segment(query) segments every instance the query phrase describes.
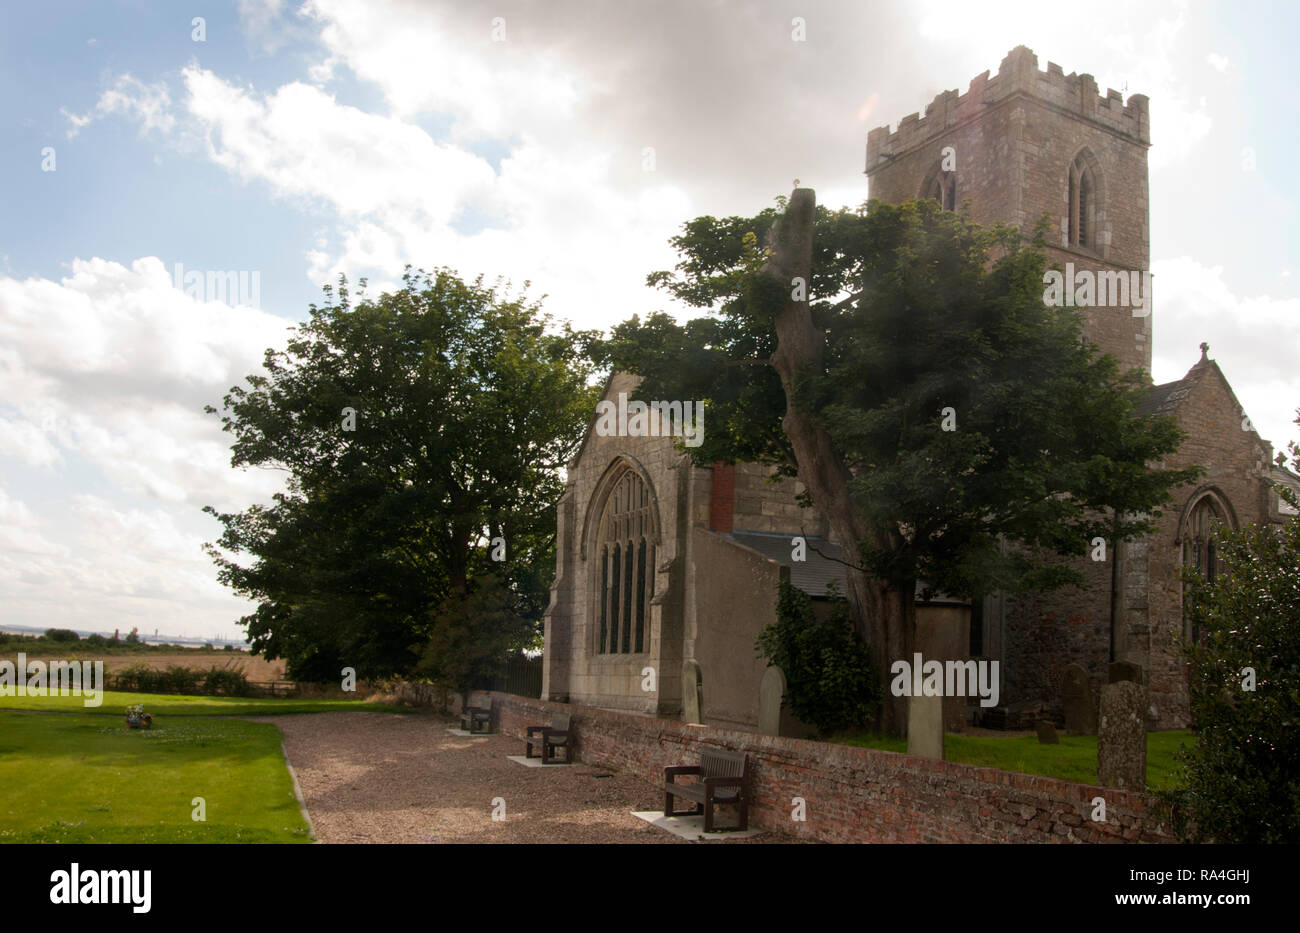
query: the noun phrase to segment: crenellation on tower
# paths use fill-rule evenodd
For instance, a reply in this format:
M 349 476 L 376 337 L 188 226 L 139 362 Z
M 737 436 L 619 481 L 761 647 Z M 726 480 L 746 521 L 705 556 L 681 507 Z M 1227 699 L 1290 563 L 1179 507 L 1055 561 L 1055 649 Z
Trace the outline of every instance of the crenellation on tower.
M 1059 64 L 1048 62 L 1046 71 L 1038 71 L 1036 54 L 1024 46 L 1018 46 L 1004 58 L 996 75 L 990 78 L 987 70 L 972 80 L 966 95 L 952 89 L 939 93 L 926 108 L 924 117 L 918 112 L 904 117 L 893 132 L 887 125 L 870 130 L 868 137 L 866 174 L 966 121 L 979 118 L 987 108 L 1023 95 L 1096 122 L 1111 132 L 1149 147 L 1148 96 L 1133 93 L 1126 103 L 1119 91 L 1108 88 L 1105 96 L 1101 96 L 1095 78 L 1089 74 L 1065 74 Z

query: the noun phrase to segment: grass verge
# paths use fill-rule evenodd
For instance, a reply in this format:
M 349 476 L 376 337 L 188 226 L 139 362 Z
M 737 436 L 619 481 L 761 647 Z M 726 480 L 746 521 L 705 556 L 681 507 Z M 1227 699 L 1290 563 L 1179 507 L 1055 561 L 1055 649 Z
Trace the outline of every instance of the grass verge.
M 111 715 L 123 720 L 125 706 L 140 704 L 156 719 L 160 716 L 255 716 L 346 711 L 365 712 L 410 713 L 407 707 L 347 699 L 244 698 L 104 691 L 102 704 L 97 707 L 85 707 L 83 697 L 71 696 L 0 696 L 0 709 L 54 711 L 95 715 Z
M 153 730 L 128 730 L 123 723 L 89 713 L 52 716 L 21 712 L 0 712 L 0 842 L 84 843 L 309 843 L 309 830 L 299 810 L 281 748 L 281 733 L 273 725 L 212 718 L 175 718 L 158 723 Z M 196 799 L 202 797 L 206 821 L 195 821 Z
M 1097 737 L 1061 735 L 1059 745 L 1041 745 L 1035 736 L 990 737 L 947 734 L 945 738 L 945 760 L 980 766 L 1057 778 L 1090 785 L 1097 783 Z M 1183 768 L 1176 755 L 1181 745 L 1191 746 L 1196 742 L 1194 733 L 1185 730 L 1147 733 L 1147 785 L 1149 790 L 1175 789 L 1182 786 Z M 860 733 L 832 738 L 837 743 L 906 753 L 906 738 Z

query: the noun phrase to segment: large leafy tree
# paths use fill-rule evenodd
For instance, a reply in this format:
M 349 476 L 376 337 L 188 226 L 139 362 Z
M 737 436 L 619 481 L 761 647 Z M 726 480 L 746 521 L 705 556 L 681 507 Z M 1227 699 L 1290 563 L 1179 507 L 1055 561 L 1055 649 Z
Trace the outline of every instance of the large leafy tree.
M 849 556 L 847 595 L 878 672 L 913 652 L 916 582 L 959 597 L 1050 588 L 1082 581 L 1065 557 L 1082 555 L 1096 536 L 1112 542 L 1146 533 L 1171 489 L 1197 472 L 1149 467 L 1179 446 L 1181 435 L 1172 419 L 1135 416 L 1146 382 L 1082 341 L 1082 318 L 1076 310 L 1043 305 L 1044 257 L 1007 227 L 981 228 L 927 200 L 833 212 L 816 206 L 812 190 L 797 189 L 791 199 L 752 217 L 696 218 L 672 242 L 681 258 L 674 270 L 651 273 L 648 282 L 711 315 L 680 324 L 662 313 L 620 324 L 603 350 L 605 362 L 644 376 L 643 397 L 708 400 L 704 443 L 690 452 L 696 462 L 758 460 L 799 478 Z M 906 701 L 885 704 L 882 726 L 902 729 Z
M 258 602 L 257 611 L 244 618 L 254 649 L 272 658 L 285 657 L 295 678 L 333 680 L 348 665 L 364 678 L 408 671 L 433 632 L 436 608 L 469 594 L 474 579 L 490 569 L 510 596 L 512 612 L 530 621 L 534 641 L 554 566 L 555 504 L 562 491 L 561 469 L 575 450 L 594 404 L 588 355 L 592 334 L 555 325 L 535 303 L 443 270 L 415 273 L 408 270 L 398 291 L 355 301 L 343 279 L 282 350 L 267 350 L 262 372 L 224 396 L 223 428 L 234 436 L 231 465 L 285 470 L 288 487 L 269 504 L 226 515 L 207 508 L 225 527 L 219 543 L 208 547 L 223 583 Z

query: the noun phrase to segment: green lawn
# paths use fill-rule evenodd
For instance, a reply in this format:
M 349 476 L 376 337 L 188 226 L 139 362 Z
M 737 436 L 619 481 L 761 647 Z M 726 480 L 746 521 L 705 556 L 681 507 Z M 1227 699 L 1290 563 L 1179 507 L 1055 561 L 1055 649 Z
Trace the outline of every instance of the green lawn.
M 1047 776 L 1092 785 L 1097 782 L 1097 736 L 1061 736 L 1059 745 L 1040 745 L 1035 735 L 1012 737 L 978 737 L 949 734 L 945 737 L 945 756 L 947 760 L 1010 771 Z M 1152 790 L 1177 788 L 1181 783 L 1182 767 L 1175 757 L 1180 746 L 1194 744 L 1194 733 L 1188 731 L 1148 732 L 1147 753 L 1147 786 Z M 868 734 L 832 738 L 838 743 L 906 753 L 906 739 Z
M 161 716 L 251 716 L 348 711 L 404 713 L 412 712 L 409 708 L 348 699 L 236 698 L 106 691 L 99 707 L 85 707 L 83 697 L 75 696 L 58 697 L 0 696 L 0 709 L 61 711 L 98 715 L 112 715 L 123 721 L 125 706 L 143 704 L 145 711 L 157 718 Z
M 131 842 L 264 843 L 301 843 L 310 841 L 282 755 L 280 731 L 272 725 L 214 718 L 163 716 L 152 730 L 128 730 L 123 722 L 103 715 L 0 712 L 0 842 L 126 843 Z M 206 800 L 206 823 L 193 820 L 195 797 Z M 192 698 L 159 698 L 184 702 Z M 154 703 L 155 712 L 166 704 Z

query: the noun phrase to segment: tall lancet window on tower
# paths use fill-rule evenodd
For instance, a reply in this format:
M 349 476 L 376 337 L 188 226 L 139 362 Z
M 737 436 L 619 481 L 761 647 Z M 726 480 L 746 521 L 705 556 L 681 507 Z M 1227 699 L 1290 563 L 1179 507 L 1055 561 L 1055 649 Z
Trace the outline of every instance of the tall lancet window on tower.
M 1069 204 L 1069 242 L 1072 246 L 1095 249 L 1096 181 L 1083 153 L 1079 154 L 1070 167 L 1068 196 Z
M 946 172 L 937 166 L 928 177 L 921 194 L 921 198 L 931 198 L 938 200 L 942 209 L 952 211 L 956 209 L 956 172 Z
M 649 491 L 644 482 L 634 471 L 627 470 L 618 479 L 606 502 L 598 530 L 596 553 L 599 561 L 596 572 L 599 583 L 600 603 L 597 612 L 598 652 L 606 654 L 643 653 L 646 649 L 650 602 L 654 595 L 654 535 L 651 518 L 652 505 Z

